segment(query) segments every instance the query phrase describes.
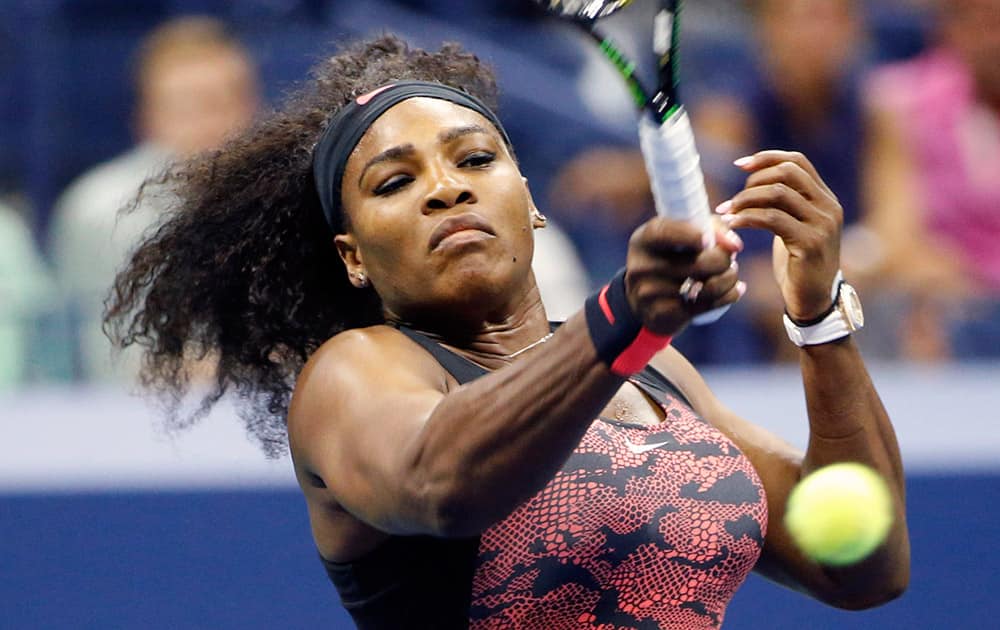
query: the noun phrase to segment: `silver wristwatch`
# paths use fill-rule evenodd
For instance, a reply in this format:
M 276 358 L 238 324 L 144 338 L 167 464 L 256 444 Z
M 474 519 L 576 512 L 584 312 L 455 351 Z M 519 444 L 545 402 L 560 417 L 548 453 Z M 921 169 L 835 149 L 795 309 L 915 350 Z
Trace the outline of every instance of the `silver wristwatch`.
M 839 270 L 833 282 L 831 293 L 833 304 L 829 312 L 818 321 L 798 325 L 786 313 L 783 317 L 784 326 L 791 341 L 800 347 L 828 343 L 847 336 L 863 327 L 864 323 L 864 316 L 859 296 L 852 286 L 843 281 L 843 273 Z

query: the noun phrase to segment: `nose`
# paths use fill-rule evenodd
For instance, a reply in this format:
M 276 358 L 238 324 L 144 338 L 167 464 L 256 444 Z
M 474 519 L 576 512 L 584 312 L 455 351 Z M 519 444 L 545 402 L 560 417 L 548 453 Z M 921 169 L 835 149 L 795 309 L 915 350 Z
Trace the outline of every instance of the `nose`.
M 425 214 L 441 210 L 449 209 L 461 204 L 467 203 L 469 204 L 476 203 L 477 199 L 475 194 L 465 180 L 450 172 L 448 167 L 435 169 L 433 176 L 434 187 L 426 195 L 423 206 Z

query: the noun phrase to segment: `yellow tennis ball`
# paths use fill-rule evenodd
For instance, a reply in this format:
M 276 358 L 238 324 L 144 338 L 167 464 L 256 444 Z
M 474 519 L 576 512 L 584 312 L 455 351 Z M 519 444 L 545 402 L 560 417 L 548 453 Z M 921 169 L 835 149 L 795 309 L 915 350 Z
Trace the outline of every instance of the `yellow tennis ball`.
M 827 466 L 815 471 L 800 481 L 793 489 L 788 498 L 784 522 L 796 545 L 807 555 L 821 564 L 839 566 L 854 564 L 865 558 L 884 542 L 893 521 L 893 508 L 891 494 L 883 478 L 871 468 L 858 463 L 846 462 Z

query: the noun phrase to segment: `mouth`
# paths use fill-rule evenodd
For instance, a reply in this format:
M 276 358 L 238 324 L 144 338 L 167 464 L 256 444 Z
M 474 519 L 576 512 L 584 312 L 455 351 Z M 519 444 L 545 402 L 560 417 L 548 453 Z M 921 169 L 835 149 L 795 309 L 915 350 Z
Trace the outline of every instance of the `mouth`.
M 472 230 L 481 232 L 495 237 L 494 229 L 483 218 L 473 212 L 446 218 L 439 223 L 432 233 L 429 242 L 429 249 L 433 251 L 448 237 L 454 234 L 465 231 Z

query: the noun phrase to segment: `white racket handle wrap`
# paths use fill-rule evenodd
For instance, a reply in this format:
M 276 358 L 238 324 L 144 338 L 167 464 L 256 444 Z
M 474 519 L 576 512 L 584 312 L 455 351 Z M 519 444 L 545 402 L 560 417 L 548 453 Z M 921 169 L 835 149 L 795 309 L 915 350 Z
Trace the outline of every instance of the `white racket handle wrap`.
M 657 125 L 649 114 L 640 117 L 639 126 L 640 145 L 649 177 L 657 215 L 675 220 L 688 222 L 714 237 L 711 221 L 711 212 L 690 121 L 686 112 L 682 106 L 663 125 Z
M 715 242 L 715 232 L 703 175 L 690 121 L 682 105 L 660 126 L 647 114 L 640 115 L 639 126 L 640 146 L 649 178 L 656 211 L 658 215 L 674 220 L 689 222 L 707 235 L 707 242 L 713 246 Z M 691 322 L 696 325 L 708 324 L 718 320 L 728 309 L 729 305 L 698 315 Z

